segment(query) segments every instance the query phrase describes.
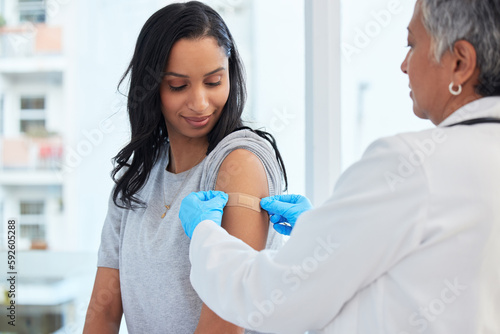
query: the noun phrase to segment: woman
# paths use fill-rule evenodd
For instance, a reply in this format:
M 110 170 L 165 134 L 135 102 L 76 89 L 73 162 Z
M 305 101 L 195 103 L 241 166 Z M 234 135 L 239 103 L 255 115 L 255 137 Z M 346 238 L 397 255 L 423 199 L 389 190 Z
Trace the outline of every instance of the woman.
M 244 330 L 224 321 L 204 306 L 192 288 L 189 279 L 188 239 L 181 226 L 178 214 L 181 199 L 193 191 L 218 189 L 223 191 L 243 193 L 261 198 L 280 193 L 282 174 L 286 176 L 282 160 L 272 136 L 264 132 L 243 128 L 241 117 L 245 100 L 245 86 L 241 62 L 231 34 L 220 16 L 208 6 L 195 1 L 169 5 L 152 15 L 140 33 L 132 60 L 122 80 L 130 74 L 130 89 L 128 97 L 128 108 L 132 133 L 131 142 L 115 156 L 116 165 L 113 175 L 116 185 L 110 198 L 108 214 L 103 228 L 96 279 L 88 311 L 85 333 L 116 333 L 123 313 L 130 333 L 242 333 Z M 280 239 L 269 226 L 267 213 L 253 211 L 243 207 L 232 207 L 225 209 L 223 226 L 232 234 L 242 239 L 255 249 L 279 246 Z
M 307 330 L 320 333 L 436 333 L 443 334 L 500 333 L 500 61 L 500 0 L 418 0 L 408 30 L 409 52 L 401 67 L 409 78 L 415 114 L 436 124 L 438 128 L 380 139 L 369 147 L 361 160 L 352 166 L 340 177 L 332 197 L 321 207 L 300 216 L 289 240 L 281 250 L 256 252 L 218 228 L 217 210 L 225 205 L 224 195 L 193 194 L 184 199 L 180 213 L 185 230 L 192 235 L 190 257 L 192 264 L 191 281 L 202 299 L 218 314 L 231 321 L 263 331 L 283 333 L 302 333 Z M 261 200 L 261 206 L 270 213 L 272 222 L 287 221 L 293 225 L 295 217 L 308 208 L 306 198 L 295 195 L 284 195 Z M 209 219 L 200 223 L 200 217 Z

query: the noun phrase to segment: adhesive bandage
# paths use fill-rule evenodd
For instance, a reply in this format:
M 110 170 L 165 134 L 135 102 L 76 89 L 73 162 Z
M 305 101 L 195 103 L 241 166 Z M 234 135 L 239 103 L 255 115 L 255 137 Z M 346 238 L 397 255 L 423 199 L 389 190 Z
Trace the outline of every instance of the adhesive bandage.
M 241 193 L 228 193 L 228 201 L 226 205 L 228 207 L 234 206 L 243 207 L 259 212 L 261 212 L 260 203 L 260 198 L 253 196 Z

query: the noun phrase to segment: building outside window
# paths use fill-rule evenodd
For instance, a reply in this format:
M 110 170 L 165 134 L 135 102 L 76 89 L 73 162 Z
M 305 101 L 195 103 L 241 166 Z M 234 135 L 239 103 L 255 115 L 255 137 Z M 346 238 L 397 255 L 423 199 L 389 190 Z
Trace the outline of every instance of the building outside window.
M 41 96 L 32 97 L 28 96 L 23 96 L 20 100 L 20 132 L 24 133 L 43 132 L 45 131 L 45 97 Z
M 45 213 L 45 204 L 43 200 L 21 200 L 19 204 L 20 212 L 20 238 L 29 240 L 32 244 L 35 243 L 41 243 L 45 242 L 46 237 L 45 220 L 46 220 Z
M 41 23 L 45 23 L 46 19 L 45 1 L 41 0 L 19 0 L 19 21 L 21 22 Z
M 413 12 L 415 1 L 385 0 L 341 0 L 342 11 L 341 30 L 341 67 L 342 71 L 341 82 L 342 124 L 341 128 L 342 138 L 342 150 L 341 157 L 343 170 L 359 159 L 370 143 L 379 138 L 402 132 L 415 131 L 431 127 L 430 122 L 419 119 L 412 113 L 412 102 L 409 96 L 408 77 L 399 69 L 407 53 L 407 28 Z

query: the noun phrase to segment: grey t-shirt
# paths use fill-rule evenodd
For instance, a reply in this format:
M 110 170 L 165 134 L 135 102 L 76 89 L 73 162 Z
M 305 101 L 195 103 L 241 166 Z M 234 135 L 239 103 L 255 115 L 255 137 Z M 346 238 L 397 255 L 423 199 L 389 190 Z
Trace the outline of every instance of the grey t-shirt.
M 191 170 L 178 174 L 174 174 L 164 170 L 168 163 L 168 143 L 143 187 L 136 196 L 146 203 L 148 207 L 132 210 L 122 209 L 116 206 L 110 197 L 108 213 L 104 223 L 98 257 L 98 266 L 119 269 L 122 301 L 124 313 L 129 333 L 161 333 L 192 334 L 198 323 L 202 302 L 192 287 L 189 279 L 190 265 L 188 254 L 190 241 L 185 234 L 178 216 L 181 200 L 191 192 L 203 190 L 213 190 L 220 166 L 227 155 L 235 149 L 243 148 L 255 154 L 262 162 L 266 172 L 270 196 L 279 194 L 282 188 L 280 170 L 273 149 L 265 140 L 248 130 L 240 130 L 225 137 L 205 159 Z M 270 225 L 267 248 L 280 248 L 283 240 Z M 178 195 L 163 220 L 161 216 L 165 212 L 164 197 L 169 205 L 178 191 Z

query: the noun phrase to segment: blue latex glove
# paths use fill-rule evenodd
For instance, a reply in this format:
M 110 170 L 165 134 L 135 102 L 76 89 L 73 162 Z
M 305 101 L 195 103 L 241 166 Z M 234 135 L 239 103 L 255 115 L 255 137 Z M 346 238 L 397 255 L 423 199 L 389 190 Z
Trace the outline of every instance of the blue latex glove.
M 182 225 L 187 236 L 191 239 L 193 233 L 196 227 L 201 221 L 208 220 L 212 220 L 220 226 L 224 208 L 228 200 L 228 196 L 226 193 L 219 191 L 203 191 L 201 192 L 194 192 L 188 195 L 182 200 L 179 215 Z
M 299 216 L 303 213 L 313 208 L 311 203 L 306 197 L 299 195 L 277 195 L 275 196 L 263 198 L 260 203 L 262 208 L 270 214 L 270 220 L 273 224 L 274 229 L 278 232 L 285 235 L 290 235 L 291 232 Z

